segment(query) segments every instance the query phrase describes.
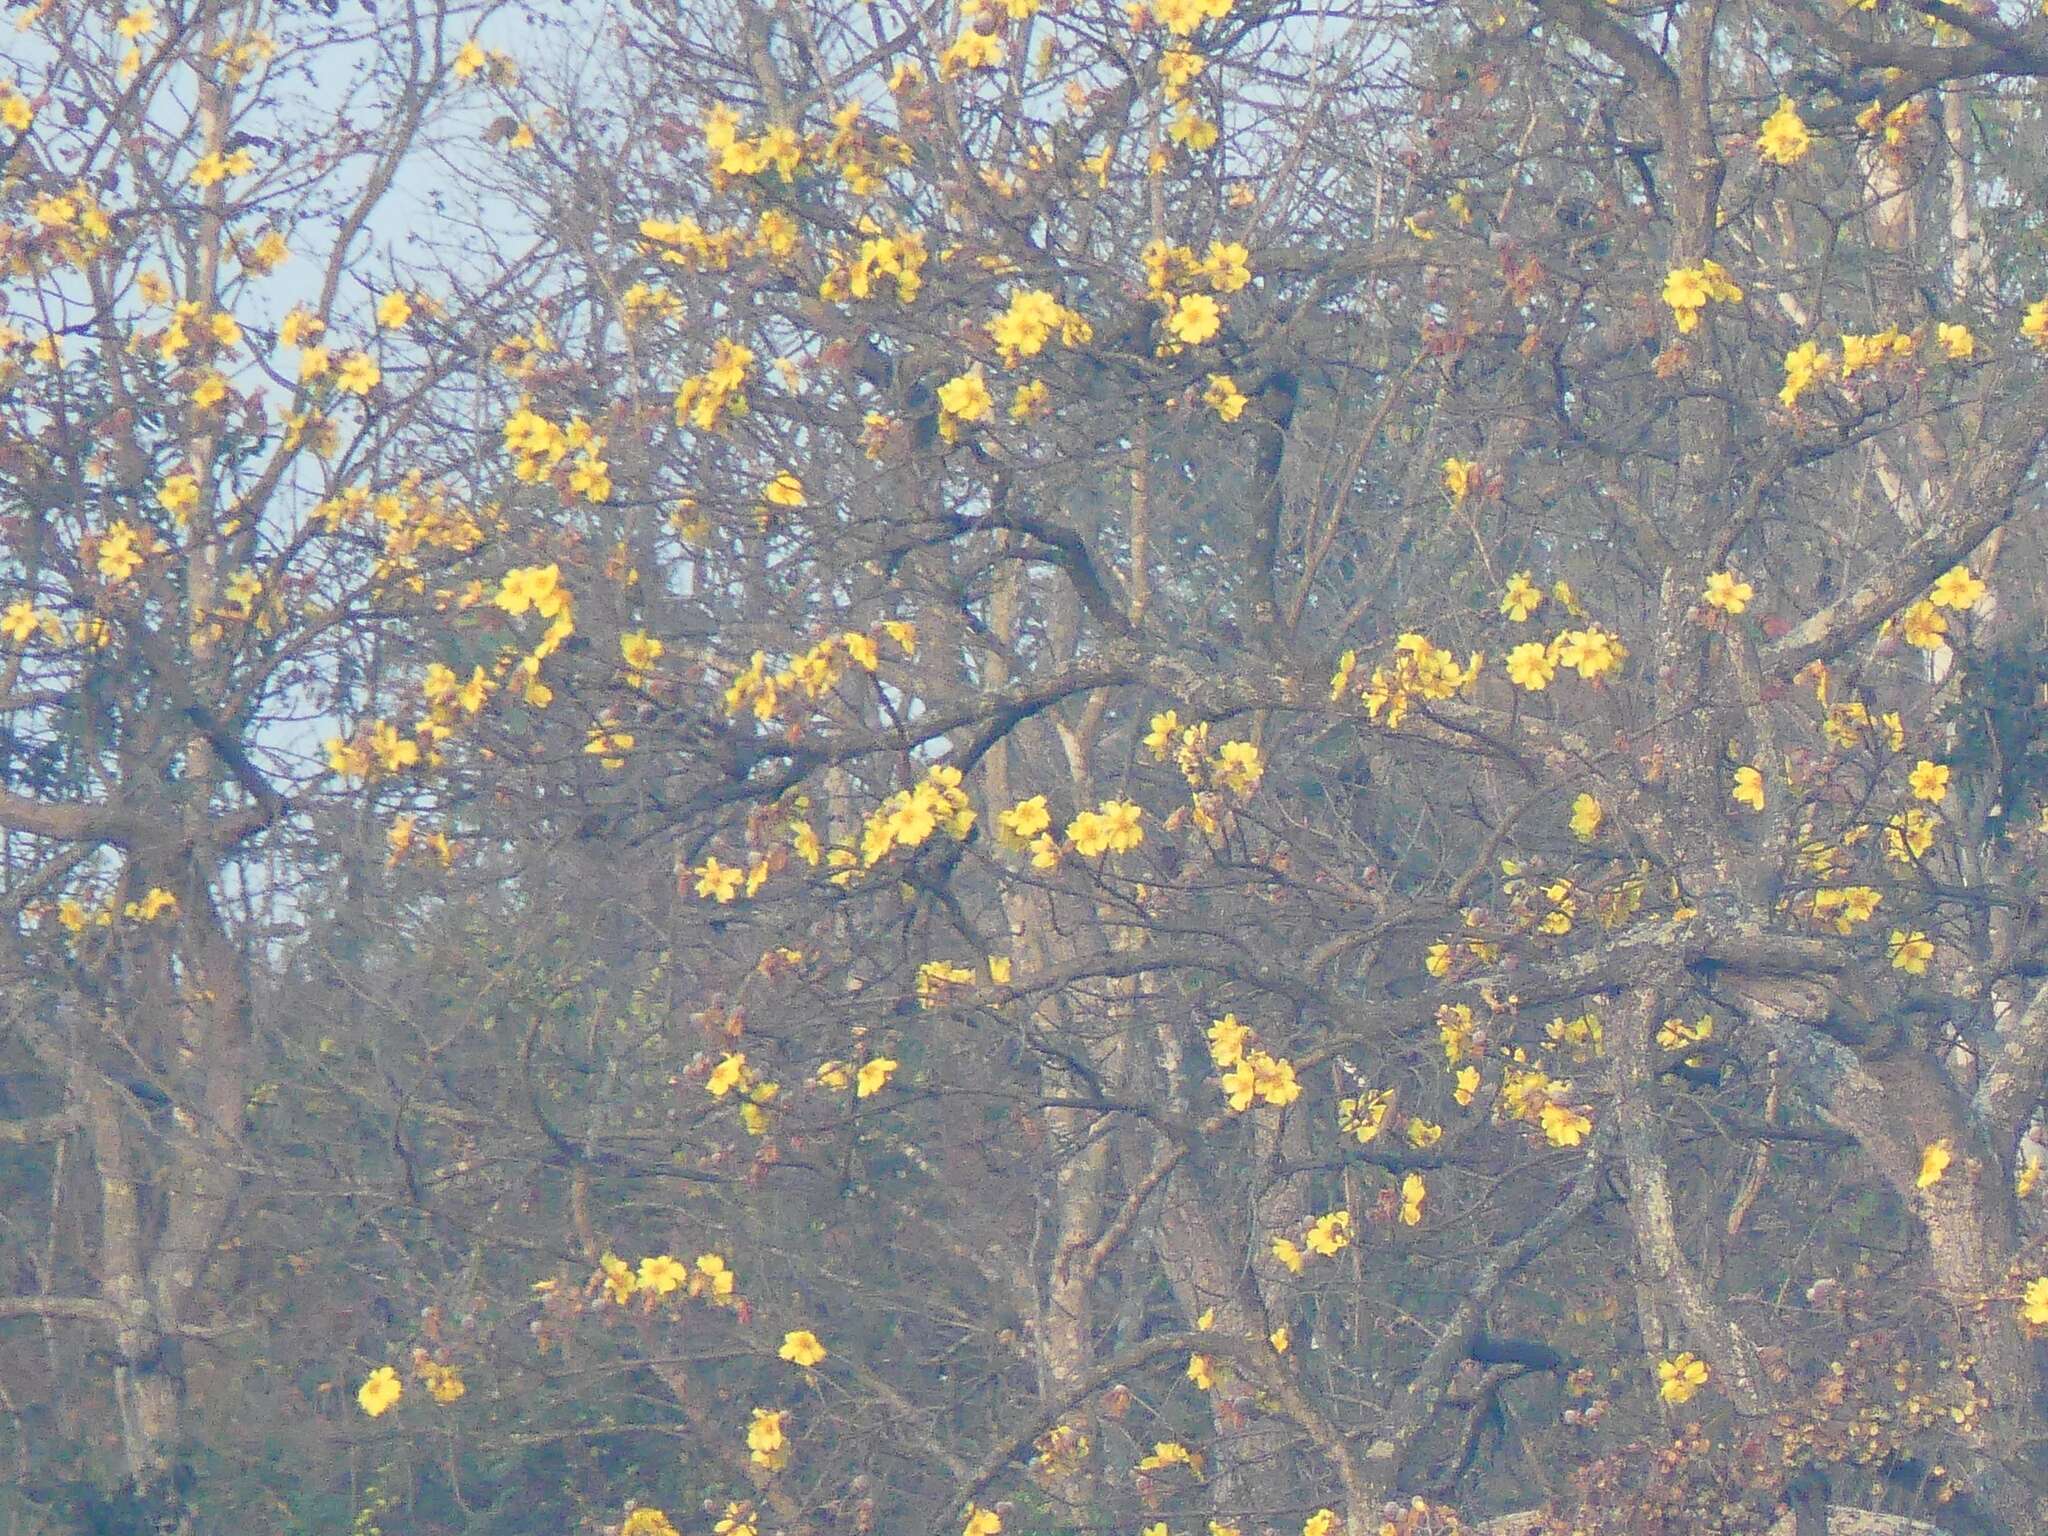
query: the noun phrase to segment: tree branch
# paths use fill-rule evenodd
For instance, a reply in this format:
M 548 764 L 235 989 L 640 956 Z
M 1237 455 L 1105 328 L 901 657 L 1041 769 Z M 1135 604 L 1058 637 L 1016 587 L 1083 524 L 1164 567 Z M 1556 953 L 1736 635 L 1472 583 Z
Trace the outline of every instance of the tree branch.
M 0 1296 L 0 1319 L 28 1316 L 98 1323 L 109 1328 L 119 1328 L 122 1319 L 113 1304 L 100 1298 L 45 1295 Z

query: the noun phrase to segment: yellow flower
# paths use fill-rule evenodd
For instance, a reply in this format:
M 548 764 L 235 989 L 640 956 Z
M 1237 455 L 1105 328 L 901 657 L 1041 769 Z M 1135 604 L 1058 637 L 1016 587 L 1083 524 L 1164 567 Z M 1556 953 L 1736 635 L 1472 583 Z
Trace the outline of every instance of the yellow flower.
M 712 1098 L 722 1098 L 735 1090 L 744 1090 L 750 1081 L 747 1059 L 744 1052 L 725 1054 L 706 1080 L 706 1091 Z
M 1910 863 L 1925 856 L 1933 845 L 1936 835 L 1936 823 L 1933 817 L 1915 807 L 1909 807 L 1890 819 L 1885 830 L 1886 856 L 1897 863 Z
M 661 1509 L 649 1506 L 641 1506 L 633 1509 L 627 1516 L 620 1528 L 620 1536 L 678 1536 L 675 1528 Z
M 1019 358 L 1038 355 L 1062 320 L 1062 308 L 1052 294 L 1041 290 L 1022 289 L 1012 295 L 1008 309 L 989 324 L 988 331 L 1007 363 L 1013 365 Z
M 696 1257 L 689 1293 L 693 1296 L 707 1293 L 715 1300 L 732 1296 L 736 1283 L 736 1277 L 719 1254 L 709 1253 Z
M 1247 1059 L 1254 1073 L 1254 1090 L 1260 1099 L 1268 1105 L 1282 1107 L 1300 1098 L 1301 1088 L 1291 1063 L 1283 1059 L 1273 1057 L 1262 1051 L 1256 1051 Z
M 800 508 L 807 504 L 804 490 L 799 478 L 785 470 L 773 477 L 762 490 L 762 499 L 772 505 L 788 508 Z
M 1677 1405 L 1689 1401 L 1708 1380 L 1711 1373 L 1709 1367 L 1688 1350 L 1659 1363 L 1657 1370 L 1660 1383 L 1660 1396 L 1667 1402 Z
M 1668 1051 L 1678 1050 L 1711 1038 L 1713 1031 L 1713 1018 L 1704 1014 L 1696 1023 L 1690 1024 L 1679 1018 L 1668 1019 L 1661 1025 L 1656 1038 L 1660 1049 Z
M 846 631 L 838 637 L 851 659 L 865 671 L 874 673 L 879 667 L 879 648 L 870 636 L 856 631 Z
M 1067 833 L 1076 850 L 1085 857 L 1093 857 L 1108 852 L 1129 852 L 1143 843 L 1142 809 L 1129 801 L 1103 801 L 1096 812 L 1082 812 L 1069 823 Z
M 1404 1176 L 1401 1188 L 1401 1203 L 1400 1220 L 1404 1225 L 1415 1226 L 1421 1224 L 1427 1191 L 1425 1180 L 1420 1174 L 1412 1172 Z
M 1045 796 L 1040 794 L 1018 802 L 1008 809 L 998 813 L 997 821 L 1000 838 L 1009 846 L 1022 847 L 1046 831 L 1051 822 Z
M 1782 98 L 1779 106 L 1762 125 L 1757 142 L 1758 152 L 1763 159 L 1780 166 L 1790 166 L 1805 156 L 1811 148 L 1812 137 L 1788 95 Z
M 1222 307 L 1209 295 L 1196 293 L 1186 296 L 1178 301 L 1168 321 L 1168 330 L 1180 341 L 1189 345 L 1198 345 L 1214 337 L 1220 329 Z
M 1175 143 L 1185 143 L 1195 155 L 1215 148 L 1222 130 L 1194 110 L 1194 103 L 1184 100 L 1174 118 L 1165 128 L 1165 135 Z
M 714 857 L 710 857 L 694 871 L 697 877 L 695 891 L 699 897 L 709 898 L 720 904 L 727 904 L 735 899 L 744 871 L 736 867 L 724 866 Z
M 435 1401 L 445 1405 L 455 1402 L 466 1394 L 466 1385 L 455 1367 L 426 1359 L 419 1364 L 419 1371 Z
M 2048 1324 L 2048 1277 L 2040 1277 L 2029 1282 L 2025 1289 L 2021 1310 L 2023 1319 L 2027 1322 L 2039 1326 Z
M 1017 387 L 1007 412 L 1013 421 L 1028 420 L 1043 413 L 1050 399 L 1050 387 L 1042 380 L 1034 380 Z
M 2022 335 L 2040 346 L 2048 346 L 2048 298 L 2044 298 L 2029 305 L 2024 315 L 2021 330 Z
M 621 636 L 620 645 L 622 657 L 627 666 L 635 671 L 645 671 L 653 667 L 663 654 L 665 649 L 663 643 L 644 632 L 632 631 Z
M 1703 599 L 1709 606 L 1733 615 L 1738 615 L 1745 611 L 1754 597 L 1754 589 L 1752 584 L 1735 576 L 1732 572 L 1722 571 L 1709 576 Z
M 687 1278 L 687 1270 L 681 1262 L 669 1254 L 644 1257 L 640 1262 L 636 1277 L 636 1289 L 653 1292 L 657 1296 L 666 1295 L 681 1289 Z
M 1396 1100 L 1390 1088 L 1361 1097 L 1337 1101 L 1337 1128 L 1358 1137 L 1358 1146 L 1377 1139 Z
M 1937 325 L 1937 340 L 1949 360 L 1962 361 L 1970 359 L 1974 355 L 1976 344 L 1974 336 L 1966 324 L 1942 322 Z
M 1822 731 L 1830 743 L 1845 750 L 1852 750 L 1860 744 L 1863 734 L 1871 726 L 1871 718 L 1867 709 L 1860 701 L 1851 701 L 1832 706 L 1822 724 Z
M 1779 394 L 1780 401 L 1788 409 L 1795 407 L 1800 396 L 1823 374 L 1832 366 L 1831 359 L 1821 351 L 1818 343 L 1810 340 L 1786 353 L 1784 358 L 1785 382 Z
M 1915 1183 L 1917 1189 L 1924 1190 L 1932 1188 L 1942 1180 L 1953 1159 L 1951 1144 L 1947 1138 L 1941 1138 L 1923 1149 Z
M 1732 281 L 1724 267 L 1710 259 L 1704 259 L 1699 268 L 1708 298 L 1715 302 L 1739 303 L 1744 297 L 1744 291 Z
M 1556 663 L 1549 650 L 1543 643 L 1531 641 L 1516 645 L 1509 652 L 1506 659 L 1506 668 L 1510 681 L 1519 687 L 1531 692 L 1544 690 L 1555 677 L 1557 669 Z
M 514 616 L 523 614 L 530 609 L 542 618 L 553 619 L 564 615 L 570 607 L 570 593 L 561 583 L 559 564 L 517 568 L 506 573 L 493 600 L 495 606 Z
M 403 1385 L 395 1369 L 389 1366 L 382 1366 L 374 1370 L 360 1387 L 357 1396 L 362 1411 L 371 1418 L 379 1417 L 399 1401 L 403 1393 Z
M 43 624 L 43 617 L 36 609 L 32 601 L 24 598 L 16 601 L 8 607 L 0 621 L 0 633 L 19 644 L 25 644 Z
M 1203 71 L 1208 61 L 1204 57 L 1177 43 L 1160 56 L 1158 68 L 1170 100 L 1178 100 L 1189 83 Z M 1216 248 L 1212 241 L 1212 251 Z
M 1264 763 L 1256 744 L 1246 741 L 1229 741 L 1218 749 L 1215 777 L 1219 784 L 1247 797 L 1255 790 L 1263 777 Z
M 1073 851 L 1085 858 L 1096 858 L 1110 849 L 1110 827 L 1096 811 L 1082 811 L 1067 823 L 1067 842 L 1073 843 Z
M 344 358 L 336 370 L 336 381 L 339 387 L 350 394 L 361 396 L 368 394 L 381 380 L 381 370 L 376 362 L 365 353 L 355 352 Z
M 1665 303 L 1672 309 L 1678 329 L 1684 334 L 1698 328 L 1699 313 L 1709 301 L 1704 274 L 1697 268 L 1679 268 L 1668 271 L 1662 294 Z
M 917 795 L 914 791 L 899 791 L 888 803 L 880 817 L 881 834 L 892 844 L 915 848 L 930 837 L 937 827 L 936 811 L 929 797 Z
M 488 55 L 474 37 L 464 43 L 451 62 L 452 73 L 459 79 L 469 79 L 483 70 L 488 62 Z
M 1324 1214 L 1311 1223 L 1304 1236 L 1305 1245 L 1312 1253 L 1333 1257 L 1349 1245 L 1349 1212 L 1340 1210 Z
M 303 308 L 296 307 L 287 313 L 280 325 L 279 340 L 283 346 L 300 347 L 325 331 L 325 322 Z
M 1141 1471 L 1161 1470 L 1176 1465 L 1194 1466 L 1195 1458 L 1184 1445 L 1174 1441 L 1156 1442 L 1151 1453 L 1139 1461 L 1137 1468 Z
M 1290 1239 L 1283 1237 L 1275 1237 L 1271 1244 L 1271 1252 L 1275 1260 L 1292 1273 L 1297 1274 L 1302 1272 L 1304 1265 L 1304 1259 L 1300 1248 Z
M 1943 574 L 1935 583 L 1929 594 L 1928 600 L 1937 607 L 1946 608 L 1961 612 L 1974 608 L 1987 592 L 1987 585 L 1973 574 L 1966 565 L 1958 565 Z
M 1847 934 L 1852 932 L 1855 924 L 1869 919 L 1882 901 L 1882 891 L 1865 885 L 1817 890 L 1813 899 L 1816 916 L 1833 922 L 1837 932 Z
M 1349 686 L 1357 663 L 1357 652 L 1353 649 L 1347 649 L 1340 658 L 1339 664 L 1332 676 L 1330 687 L 1330 698 L 1333 703 L 1341 698 Z
M 1474 1100 L 1480 1085 L 1481 1077 L 1479 1069 L 1474 1066 L 1460 1068 L 1456 1075 L 1453 1098 L 1460 1107 L 1470 1107 Z
M 1220 292 L 1235 292 L 1245 287 L 1251 278 L 1247 248 L 1242 243 L 1211 240 L 1201 269 L 1213 288 Z
M 1557 665 L 1575 669 L 1583 680 L 1590 681 L 1618 668 L 1627 656 L 1627 650 L 1616 637 L 1594 625 L 1584 630 L 1569 630 L 1559 635 L 1555 643 Z
M 883 1089 L 900 1064 L 896 1060 L 886 1057 L 877 1057 L 864 1062 L 858 1070 L 856 1081 L 856 1097 L 861 1098 L 872 1096 Z
M 791 1330 L 786 1333 L 778 1353 L 780 1358 L 804 1368 L 814 1367 L 827 1357 L 828 1351 L 810 1330 Z
M 940 56 L 940 78 L 951 79 L 962 70 L 995 69 L 1005 60 L 1002 40 L 993 35 L 970 30 L 962 33 Z
M 1453 457 L 1445 460 L 1442 466 L 1442 478 L 1445 489 L 1455 502 L 1461 502 L 1479 486 L 1481 477 L 1481 468 L 1477 461 L 1460 459 Z
M 1220 1084 L 1232 1112 L 1241 1113 L 1249 1109 L 1257 1093 L 1257 1070 L 1250 1060 L 1240 1060 L 1229 1070 L 1221 1075 Z
M 961 1536 L 998 1536 L 1002 1529 L 1002 1518 L 996 1511 L 970 1504 Z
M 1892 966 L 1911 975 L 1924 975 L 1934 954 L 1934 946 L 1922 931 L 1893 929 L 1889 943 Z
M 1203 396 L 1203 403 L 1213 409 L 1223 422 L 1235 422 L 1240 418 L 1248 402 L 1248 398 L 1238 388 L 1232 376 L 1225 374 L 1211 374 Z
M 1895 327 L 1889 327 L 1884 331 L 1866 334 L 1844 333 L 1842 337 L 1843 361 L 1843 376 L 1847 378 L 1861 371 L 1880 366 L 1894 355 L 1895 344 L 1903 339 Z
M 1940 804 L 1947 796 L 1951 770 L 1947 767 L 1922 758 L 1908 776 L 1908 784 L 1915 798 L 1934 804 Z
M 1947 623 L 1939 608 L 1931 601 L 1924 600 L 1910 605 L 1902 614 L 1900 620 L 1903 635 L 1909 644 L 1924 650 L 1936 650 L 1946 643 Z
M 1182 729 L 1176 710 L 1170 710 L 1153 715 L 1150 720 L 1148 733 L 1143 739 L 1143 743 L 1152 754 L 1155 761 L 1163 762 L 1172 748 L 1172 744 Z
M 411 301 L 407 294 L 399 290 L 393 290 L 383 295 L 379 300 L 374 311 L 376 322 L 380 327 L 389 328 L 402 327 L 408 323 L 413 313 Z M 474 48 L 474 42 L 469 47 Z
M 995 402 L 978 367 L 967 372 L 954 376 L 939 387 L 937 396 L 942 409 L 951 417 L 970 422 L 984 419 L 992 413 Z
M 1340 1523 L 1336 1514 L 1328 1508 L 1318 1508 L 1304 1523 L 1302 1536 L 1335 1536 Z
M 1570 822 L 1571 829 L 1580 840 L 1589 841 L 1595 836 L 1603 820 L 1603 809 L 1599 801 L 1589 793 L 1580 793 L 1574 800 Z
M 244 269 L 257 275 L 266 275 L 289 259 L 292 253 L 284 237 L 277 230 L 266 230 L 251 247 L 238 251 L 238 258 Z
M 99 539 L 95 563 L 99 574 L 109 581 L 118 584 L 127 581 L 141 565 L 143 560 L 136 530 L 125 521 L 118 521 Z
M 1500 605 L 1500 612 L 1512 622 L 1519 623 L 1526 622 L 1546 599 L 1541 589 L 1533 584 L 1529 572 L 1516 572 L 1508 579 Z
M 1761 812 L 1765 804 L 1765 793 L 1762 773 L 1755 766 L 1745 765 L 1738 768 L 1735 773 L 1732 794 L 1737 803 L 1747 806 L 1754 811 Z
M 787 1411 L 756 1408 L 751 1411 L 751 1418 L 746 1437 L 752 1463 L 774 1471 L 787 1463 L 788 1447 L 786 1428 Z
M 1246 1043 L 1251 1035 L 1250 1028 L 1238 1021 L 1233 1012 L 1211 1023 L 1207 1032 L 1212 1061 L 1220 1069 L 1226 1069 L 1237 1065 L 1244 1060 Z
M 188 173 L 188 182 L 203 189 L 212 187 L 228 179 L 251 174 L 255 168 L 254 158 L 247 150 L 239 149 L 230 153 L 211 152 L 199 159 Z
M 620 731 L 601 724 L 590 727 L 584 753 L 599 757 L 602 766 L 612 770 L 623 766 L 625 760 L 619 754 L 632 750 L 637 741 L 632 733 Z
M 1475 1024 L 1470 1004 L 1458 1003 L 1444 1005 L 1437 1010 L 1440 1040 L 1445 1056 L 1447 1065 L 1455 1065 L 1465 1057 L 1472 1047 Z
M 1205 1391 L 1214 1388 L 1214 1378 L 1210 1362 L 1205 1355 L 1195 1354 L 1190 1357 L 1186 1372 L 1187 1377 L 1198 1388 Z
M 1419 1148 L 1426 1148 L 1440 1142 L 1442 1135 L 1442 1126 L 1417 1116 L 1410 1119 L 1405 1133 L 1412 1146 Z
M 1592 1121 L 1580 1110 L 1552 1103 L 1544 1105 L 1539 1115 L 1539 1123 L 1548 1142 L 1556 1148 L 1579 1146 L 1592 1129 Z

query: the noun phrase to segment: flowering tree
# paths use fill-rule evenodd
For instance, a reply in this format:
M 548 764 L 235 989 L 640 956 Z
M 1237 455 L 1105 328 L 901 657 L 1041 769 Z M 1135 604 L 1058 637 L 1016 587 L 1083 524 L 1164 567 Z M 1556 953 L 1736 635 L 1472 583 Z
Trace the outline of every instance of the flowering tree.
M 278 323 L 294 393 L 273 450 L 296 463 L 355 421 L 361 447 L 231 513 L 187 431 L 152 525 L 92 523 L 77 594 L 23 598 L 22 667 L 86 665 L 102 610 L 180 664 L 121 669 L 107 724 L 30 711 L 57 776 L 21 797 L 23 964 L 70 966 L 26 1039 L 78 1087 L 29 1134 L 64 1137 L 113 1092 L 85 980 L 137 946 L 197 945 L 244 885 L 272 902 L 278 1141 L 317 1140 L 335 1188 L 379 1192 L 380 1217 L 312 1243 L 402 1302 L 349 1339 L 352 1442 L 459 1509 L 493 1460 L 562 1436 L 663 1451 L 634 1487 L 551 1460 L 549 1499 L 638 1498 L 625 1530 L 776 1528 L 1412 1532 L 1546 1500 L 1577 1528 L 1765 1528 L 1776 1511 L 1893 1483 L 1995 1531 L 2039 1522 L 2037 1140 L 2048 1028 L 2033 870 L 2044 834 L 2036 498 L 2048 277 L 2032 269 L 2040 19 L 1952 5 L 1293 6 L 1258 0 L 908 8 L 731 0 L 635 18 L 519 64 L 455 27 L 391 32 L 420 100 L 487 101 L 464 166 L 491 248 L 430 227 L 434 272 L 364 286 L 379 344 L 340 344 L 342 279 Z M 266 630 L 261 573 L 240 620 L 122 610 L 171 559 L 181 500 L 312 573 Z M 246 1136 L 252 1080 L 198 1045 L 165 1144 L 212 1178 Z M 161 796 L 183 807 L 185 875 L 72 818 Z M 92 1294 L 4 1304 L 115 1324 L 132 1305 L 108 1270 Z M 226 1007 L 193 948 L 154 983 Z M 223 304 L 161 322 L 179 360 Z
M 435 400 L 477 365 L 467 313 L 409 284 L 378 230 L 422 178 L 458 94 L 497 70 L 445 7 L 346 22 L 248 4 L 41 6 L 23 14 L 0 104 L 5 283 L 0 309 L 0 561 L 5 576 L 4 792 L 8 1068 L 22 1084 L 3 1139 L 30 1150 L 8 1229 L 11 1283 L 0 1318 L 42 1320 L 48 1353 L 33 1369 L 67 1421 L 112 1424 L 127 1496 L 151 1509 L 190 1491 L 188 1383 L 206 1373 L 205 1351 L 250 1325 L 251 1277 L 234 1257 L 276 1186 L 252 1130 L 280 1063 L 271 960 L 307 874 L 336 854 L 302 835 L 331 789 L 428 765 L 434 731 L 402 731 L 375 712 L 389 636 L 440 622 L 434 590 L 489 537 L 458 456 L 434 445 Z

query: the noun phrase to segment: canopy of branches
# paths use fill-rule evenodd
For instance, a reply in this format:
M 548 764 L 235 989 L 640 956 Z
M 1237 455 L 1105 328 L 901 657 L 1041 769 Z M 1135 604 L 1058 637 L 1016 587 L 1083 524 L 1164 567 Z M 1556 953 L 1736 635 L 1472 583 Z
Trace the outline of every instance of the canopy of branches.
M 1829 1503 L 2026 1536 L 2048 1508 L 2048 1122 L 2048 617 L 2042 451 L 2048 432 L 2048 20 L 2030 0 L 585 0 L 43 0 L 14 6 L 0 85 L 0 1434 L 7 1530 L 687 1536 L 1427 1536 L 1482 1528 L 1603 1533 L 1822 1531 Z

